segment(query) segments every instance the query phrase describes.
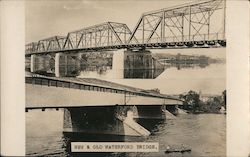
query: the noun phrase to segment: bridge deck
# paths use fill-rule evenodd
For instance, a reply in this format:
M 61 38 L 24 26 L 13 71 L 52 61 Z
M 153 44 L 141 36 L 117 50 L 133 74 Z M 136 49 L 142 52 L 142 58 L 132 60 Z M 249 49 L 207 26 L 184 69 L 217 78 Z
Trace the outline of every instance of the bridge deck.
M 39 75 L 35 77 L 33 76 L 26 76 L 26 108 L 51 108 L 69 107 L 92 106 L 99 106 L 122 105 L 152 105 L 175 104 L 182 104 L 181 100 L 177 98 L 158 93 L 137 88 L 127 86 L 111 82 L 96 79 L 78 78 L 58 78 L 42 76 Z

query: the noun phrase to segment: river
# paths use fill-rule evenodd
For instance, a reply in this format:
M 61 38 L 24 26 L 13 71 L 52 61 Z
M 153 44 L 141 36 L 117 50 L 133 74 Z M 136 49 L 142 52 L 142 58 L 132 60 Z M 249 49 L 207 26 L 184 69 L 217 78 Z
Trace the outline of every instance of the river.
M 32 155 L 69 156 L 105 156 L 118 157 L 135 156 L 139 157 L 146 156 L 157 156 L 176 157 L 180 156 L 184 157 L 219 156 L 224 157 L 226 153 L 226 116 L 223 114 L 190 114 L 177 116 L 177 119 L 167 120 L 152 127 L 152 135 L 146 138 L 137 138 L 109 136 L 85 135 L 74 134 L 66 135 L 62 133 L 63 115 L 63 111 L 61 110 L 57 111 L 48 109 L 44 112 L 36 110 L 30 111 L 26 114 L 26 151 L 27 155 Z M 95 136 L 95 141 L 118 141 L 132 141 L 136 142 L 143 141 L 159 142 L 159 153 L 126 153 L 92 154 L 74 154 L 70 153 L 70 141 L 90 141 L 91 136 Z M 182 144 L 191 148 L 191 152 L 182 153 L 175 153 L 165 154 L 164 152 L 168 146 L 180 146 Z

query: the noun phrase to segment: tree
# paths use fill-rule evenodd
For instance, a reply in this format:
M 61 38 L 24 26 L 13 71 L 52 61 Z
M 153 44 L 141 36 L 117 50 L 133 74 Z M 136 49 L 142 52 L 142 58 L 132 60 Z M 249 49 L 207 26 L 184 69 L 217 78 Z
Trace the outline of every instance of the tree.
M 199 110 L 200 98 L 199 94 L 194 91 L 190 90 L 192 91 L 190 91 L 185 95 L 180 95 L 180 98 L 184 99 L 184 103 L 185 109 L 189 109 L 193 110 L 194 113 L 198 108 Z

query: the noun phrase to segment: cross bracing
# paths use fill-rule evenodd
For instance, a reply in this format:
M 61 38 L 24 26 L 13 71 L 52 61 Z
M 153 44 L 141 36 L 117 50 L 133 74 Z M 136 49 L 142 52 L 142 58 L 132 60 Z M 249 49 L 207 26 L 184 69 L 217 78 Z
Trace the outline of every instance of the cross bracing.
M 75 31 L 69 32 L 65 37 L 61 36 L 56 36 L 30 43 L 26 45 L 26 55 L 37 53 L 44 53 L 57 52 L 81 50 L 86 51 L 92 51 L 113 50 L 123 48 L 127 48 L 132 49 L 137 48 L 142 49 L 146 48 L 153 49 L 180 48 L 221 47 L 226 47 L 225 28 L 225 0 L 207 0 L 205 1 L 200 1 L 196 2 L 149 12 L 142 14 L 133 31 L 131 31 L 126 24 L 114 22 L 107 22 L 85 28 Z

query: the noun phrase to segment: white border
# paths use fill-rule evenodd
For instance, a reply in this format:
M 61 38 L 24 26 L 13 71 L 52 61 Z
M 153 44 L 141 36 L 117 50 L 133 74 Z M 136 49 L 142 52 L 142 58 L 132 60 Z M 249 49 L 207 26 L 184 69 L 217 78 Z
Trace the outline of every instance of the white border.
M 1 39 L 1 154 L 7 156 L 25 155 L 25 131 L 24 92 L 24 49 L 25 41 L 24 37 L 25 33 L 24 25 L 25 19 L 24 1 L 15 1 L 0 1 L 1 7 L 0 9 L 1 13 L 1 31 L 0 35 Z M 248 156 L 250 146 L 249 142 L 250 140 L 249 135 L 250 131 L 249 126 L 249 115 L 250 111 L 249 104 L 249 26 L 249 1 L 245 0 L 227 0 L 227 25 L 226 29 L 227 35 L 227 88 L 228 99 L 227 130 L 227 152 L 228 156 Z
M 249 1 L 245 0 L 227 0 L 227 10 L 226 14 L 227 18 L 226 21 L 227 43 L 227 47 L 226 51 L 227 55 L 227 107 L 227 152 L 228 156 L 237 156 L 241 157 L 248 156 L 249 150 L 249 140 L 250 142 L 249 133 L 250 133 L 249 126 L 249 115 L 250 111 L 249 104 L 249 27 Z
M 25 111 L 24 109 L 25 105 L 25 101 L 24 70 L 24 58 L 25 32 L 24 21 L 25 14 L 24 5 L 24 1 L 0 1 L 1 5 L 0 12 L 1 10 L 1 30 L 0 34 L 1 40 L 1 155 L 10 156 L 25 155 Z

